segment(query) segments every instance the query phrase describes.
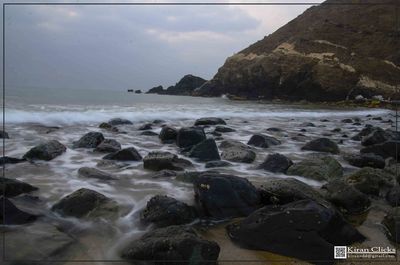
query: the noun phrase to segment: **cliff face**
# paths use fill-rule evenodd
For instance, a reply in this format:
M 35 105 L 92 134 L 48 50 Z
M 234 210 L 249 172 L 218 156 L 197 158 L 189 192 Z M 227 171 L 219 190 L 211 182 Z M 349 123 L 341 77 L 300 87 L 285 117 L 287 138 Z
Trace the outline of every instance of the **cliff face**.
M 400 22 L 395 22 L 397 10 L 400 21 L 400 0 L 392 0 L 390 4 L 364 4 L 372 2 L 365 0 L 329 0 L 318 6 L 311 7 L 298 17 L 272 34 L 257 42 L 226 60 L 225 64 L 220 68 L 214 78 L 195 91 L 195 95 L 206 96 L 219 96 L 223 94 L 229 94 L 246 98 L 282 99 L 289 100 L 332 101 L 351 99 L 360 94 L 367 97 L 375 95 L 382 95 L 386 98 L 400 98 Z

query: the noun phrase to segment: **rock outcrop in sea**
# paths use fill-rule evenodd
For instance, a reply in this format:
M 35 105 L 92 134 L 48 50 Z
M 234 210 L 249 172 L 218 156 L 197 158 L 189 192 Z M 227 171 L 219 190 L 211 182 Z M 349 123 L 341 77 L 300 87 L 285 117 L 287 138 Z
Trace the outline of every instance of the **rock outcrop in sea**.
M 180 81 L 173 86 L 169 86 L 168 88 L 164 90 L 162 86 L 159 86 L 151 88 L 146 94 L 156 94 L 177 95 L 192 95 L 193 91 L 197 88 L 201 87 L 207 80 L 203 79 L 203 78 L 188 74 L 183 77 Z

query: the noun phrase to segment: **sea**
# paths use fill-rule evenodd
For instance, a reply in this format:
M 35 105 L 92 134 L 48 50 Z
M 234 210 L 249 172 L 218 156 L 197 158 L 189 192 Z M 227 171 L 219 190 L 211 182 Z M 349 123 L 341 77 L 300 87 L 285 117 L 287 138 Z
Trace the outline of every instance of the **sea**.
M 116 91 L 85 89 L 14 88 L 5 90 L 5 128 L 10 138 L 5 140 L 4 150 L 6 156 L 21 157 L 32 147 L 46 140 L 55 139 L 67 146 L 66 152 L 52 160 L 32 163 L 6 164 L 5 177 L 21 180 L 40 188 L 31 195 L 37 198 L 37 206 L 30 208 L 43 215 L 42 222 L 56 224 L 63 227 L 63 231 L 73 235 L 77 242 L 68 255 L 69 259 L 86 260 L 98 260 L 97 264 L 104 264 L 99 260 L 119 260 L 119 250 L 130 241 L 136 239 L 152 227 L 140 223 L 140 214 L 149 199 L 157 194 L 170 196 L 191 205 L 195 204 L 192 184 L 179 181 L 174 178 L 153 178 L 154 173 L 143 169 L 143 162 L 129 162 L 106 168 L 98 167 L 103 155 L 88 149 L 74 149 L 71 144 L 89 131 L 103 132 L 105 138 L 114 139 L 121 143 L 122 148 L 134 146 L 144 158 L 150 151 L 168 151 L 190 160 L 195 166 L 187 171 L 206 171 L 205 164 L 184 156 L 175 144 L 162 144 L 157 136 L 145 136 L 137 129 L 145 123 L 152 123 L 152 132 L 159 133 L 163 124 L 178 128 L 192 126 L 196 119 L 204 117 L 222 117 L 235 132 L 225 133 L 217 140 L 217 144 L 224 140 L 234 140 L 246 143 L 253 134 L 260 133 L 272 136 L 280 140 L 283 144 L 267 148 L 253 148 L 257 155 L 256 160 L 252 164 L 234 163 L 232 167 L 218 168 L 220 172 L 247 178 L 255 185 L 260 185 L 272 177 L 285 178 L 289 176 L 264 171 L 257 168 L 269 154 L 276 153 L 284 154 L 296 162 L 311 156 L 313 152 L 302 151 L 301 148 L 308 140 L 320 137 L 326 137 L 338 143 L 341 150 L 341 155 L 335 155 L 346 173 L 356 170 L 343 159 L 343 153 L 357 153 L 361 147 L 359 142 L 349 139 L 367 124 L 393 129 L 394 112 L 386 109 L 344 108 L 313 105 L 288 104 L 248 101 L 231 101 L 225 97 L 211 98 L 128 93 L 127 91 Z M 115 200 L 120 206 L 120 216 L 115 220 L 103 220 L 91 221 L 59 216 L 49 209 L 60 199 L 80 188 L 87 188 L 95 190 Z M 117 180 L 104 181 L 79 177 L 77 170 L 82 167 L 94 167 L 112 174 Z M 105 122 L 113 118 L 122 118 L 130 120 L 134 124 L 118 126 L 120 133 L 105 130 L 98 127 L 100 123 Z M 308 179 L 300 176 L 290 176 L 315 187 L 320 187 L 325 182 Z M 229 246 L 230 251 L 241 251 L 226 239 L 219 239 Z M 205 128 L 208 137 L 213 137 L 214 126 Z M 341 122 L 348 118 L 359 121 L 363 125 Z M 27 208 L 26 199 L 19 201 L 15 200 L 16 205 Z M 253 252 L 241 253 L 246 258 L 256 259 Z M 281 131 L 268 131 L 267 128 L 279 128 Z M 153 124 L 153 120 L 163 120 L 161 124 Z M 333 132 L 335 128 L 340 128 L 340 132 Z M 50 240 L 42 244 L 51 244 Z M 231 255 L 225 251 L 224 256 Z

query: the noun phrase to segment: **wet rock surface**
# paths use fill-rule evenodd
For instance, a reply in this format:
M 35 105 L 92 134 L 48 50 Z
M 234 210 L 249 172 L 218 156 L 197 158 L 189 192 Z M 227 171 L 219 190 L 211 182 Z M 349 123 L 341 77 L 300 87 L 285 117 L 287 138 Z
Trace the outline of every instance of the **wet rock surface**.
M 260 199 L 257 190 L 247 179 L 230 175 L 206 173 L 195 179 L 193 184 L 194 186 L 195 198 L 199 208 L 202 213 L 207 216 L 219 219 L 230 218 L 234 217 L 245 216 L 249 214 L 259 207 L 260 203 Z
M 65 216 L 80 218 L 89 218 L 110 217 L 115 216 L 118 212 L 118 206 L 116 202 L 96 191 L 84 188 L 82 188 L 68 195 L 63 198 L 58 202 L 52 206 L 51 210 Z
M 38 190 L 38 188 L 31 185 L 25 182 L 20 181 L 16 179 L 5 178 L 1 177 L 3 178 L 0 178 L 0 185 L 1 195 L 3 195 L 6 197 L 14 197 L 24 193 L 27 193 Z
M 73 143 L 73 147 L 76 148 L 96 148 L 102 141 L 103 143 L 104 138 L 103 134 L 99 132 L 89 132 L 83 136 L 76 142 Z
M 319 138 L 306 143 L 302 148 L 302 150 L 313 151 L 321 152 L 325 152 L 334 154 L 338 154 L 340 152 L 339 149 L 338 145 L 329 139 L 327 138 Z
M 203 141 L 192 147 L 189 153 L 189 157 L 192 157 L 200 161 L 204 162 L 216 160 L 220 160 L 220 157 L 218 148 L 214 139 L 207 139 Z
M 227 226 L 228 236 L 235 242 L 245 248 L 259 250 L 263 250 L 308 261 L 329 261 L 333 262 L 333 256 L 332 252 L 335 245 L 349 245 L 355 242 L 361 242 L 366 238 L 344 220 L 334 209 L 313 201 L 306 199 L 279 206 L 266 206 L 256 211 L 240 222 L 233 224 Z
M 66 151 L 66 147 L 62 144 L 56 140 L 50 140 L 36 146 L 30 149 L 23 157 L 24 159 L 35 160 L 42 160 L 49 161 L 62 154 Z
M 163 170 L 165 169 L 181 171 L 187 168 L 192 166 L 191 162 L 185 159 L 180 158 L 176 155 L 169 152 L 162 152 L 156 151 L 158 152 L 150 152 L 143 160 L 143 165 L 145 169 L 147 169 L 157 171 Z
M 133 147 L 128 147 L 107 155 L 102 158 L 105 159 L 112 160 L 127 161 L 141 161 L 142 159 L 142 157 L 138 151 Z
M 102 180 L 115 180 L 115 178 L 110 174 L 106 172 L 99 170 L 95 168 L 85 167 L 83 167 L 78 170 L 78 172 L 79 176 L 87 178 L 92 178 Z
M 146 223 L 152 223 L 158 227 L 164 227 L 174 225 L 179 225 L 189 223 L 195 219 L 196 215 L 194 208 L 189 206 L 188 205 L 173 198 L 166 196 L 157 195 L 157 196 L 151 198 L 147 203 L 146 208 L 142 211 L 141 216 L 141 220 Z
M 295 175 L 313 179 L 316 180 L 328 180 L 337 178 L 341 178 L 343 175 L 343 169 L 340 163 L 335 159 L 331 157 L 328 156 L 324 157 L 316 157 L 312 159 L 308 159 L 294 164 L 287 170 L 287 175 Z
M 188 127 L 186 128 L 182 128 L 178 131 L 177 136 L 177 145 L 182 148 L 185 148 L 193 146 L 207 139 L 203 129 L 199 127 Z
M 272 172 L 277 173 L 286 173 L 289 167 L 293 165 L 293 164 L 292 160 L 281 154 L 275 153 L 276 154 L 271 154 L 267 156 L 263 163 L 259 165 L 259 168 L 262 169 Z
M 215 242 L 205 240 L 200 238 L 196 233 L 193 228 L 182 226 L 170 226 L 168 227 L 156 229 L 145 234 L 138 239 L 140 240 L 135 240 L 128 244 L 121 252 L 121 257 L 128 260 L 150 261 L 159 260 L 158 264 L 168 264 L 172 263 L 179 264 L 186 264 L 191 261 L 196 261 L 196 264 L 202 265 L 209 264 L 217 264 L 220 248 Z

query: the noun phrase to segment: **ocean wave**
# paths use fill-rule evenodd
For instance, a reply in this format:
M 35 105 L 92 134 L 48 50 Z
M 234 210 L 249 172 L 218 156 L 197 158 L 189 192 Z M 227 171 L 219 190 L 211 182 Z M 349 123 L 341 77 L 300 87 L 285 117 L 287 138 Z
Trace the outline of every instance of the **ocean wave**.
M 370 114 L 373 115 L 384 115 L 391 111 L 381 109 L 340 111 L 334 110 L 311 110 L 289 109 L 280 109 L 276 107 L 269 109 L 258 109 L 252 108 L 227 106 L 218 108 L 210 106 L 197 107 L 175 108 L 133 108 L 135 109 L 127 108 L 93 109 L 75 109 L 71 111 L 51 109 L 29 110 L 7 109 L 5 115 L 5 123 L 38 123 L 46 125 L 61 125 L 84 124 L 91 124 L 103 122 L 116 117 L 127 119 L 136 122 L 151 121 L 155 119 L 172 120 L 176 120 L 195 119 L 203 117 L 240 118 L 246 119 L 259 118 L 320 118 L 361 116 Z

